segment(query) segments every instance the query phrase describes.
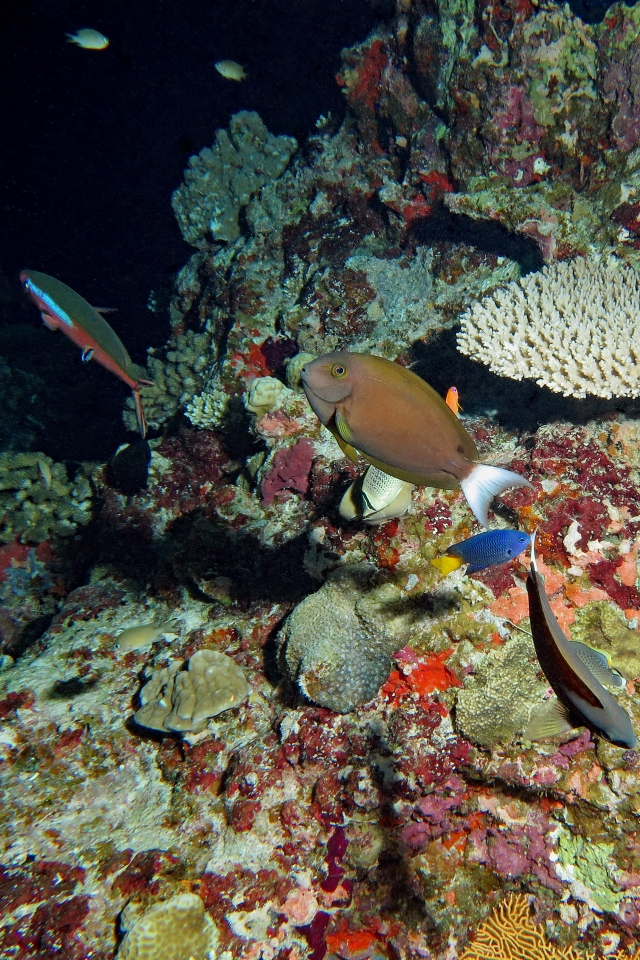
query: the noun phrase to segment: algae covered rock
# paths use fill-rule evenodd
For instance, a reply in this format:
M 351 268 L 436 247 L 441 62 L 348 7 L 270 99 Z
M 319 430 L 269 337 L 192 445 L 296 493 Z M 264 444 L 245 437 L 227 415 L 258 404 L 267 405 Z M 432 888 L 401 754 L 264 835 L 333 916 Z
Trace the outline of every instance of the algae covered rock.
M 321 589 L 303 600 L 290 615 L 278 637 L 282 666 L 304 694 L 314 702 L 340 713 L 348 712 L 373 698 L 390 673 L 392 652 L 403 644 L 394 635 L 384 632 L 379 622 L 359 612 L 358 605 L 367 595 L 371 583 L 372 567 L 363 566 L 336 570 Z
M 491 651 L 479 665 L 475 673 L 466 679 L 464 688 L 458 695 L 456 703 L 456 726 L 462 734 L 478 745 L 489 748 L 499 744 L 506 744 L 526 728 L 531 709 L 542 699 L 548 685 L 538 679 L 538 668 L 532 641 L 523 635 L 512 638 L 501 647 Z
M 240 237 L 239 214 L 250 199 L 264 184 L 282 174 L 297 146 L 296 140 L 291 137 L 274 135 L 269 132 L 258 114 L 252 111 L 242 111 L 232 116 L 228 129 L 218 130 L 213 146 L 190 158 L 189 167 L 185 172 L 185 182 L 173 194 L 172 205 L 185 240 L 199 248 L 212 240 L 231 243 Z
M 9 542 L 17 540 L 28 543 L 38 543 L 51 538 L 68 536 L 74 533 L 78 526 L 88 523 L 91 517 L 91 500 L 92 492 L 88 477 L 90 467 L 83 468 L 73 480 L 69 479 L 64 464 L 56 463 L 44 454 L 38 452 L 28 453 L 7 453 L 0 455 L 0 542 Z

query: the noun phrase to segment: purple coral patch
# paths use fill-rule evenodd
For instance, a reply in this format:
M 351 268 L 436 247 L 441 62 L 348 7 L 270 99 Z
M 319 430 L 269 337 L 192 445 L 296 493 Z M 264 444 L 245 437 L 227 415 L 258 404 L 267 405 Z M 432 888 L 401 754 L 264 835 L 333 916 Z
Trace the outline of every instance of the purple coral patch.
M 284 449 L 278 450 L 274 456 L 270 470 L 262 482 L 262 503 L 265 508 L 272 504 L 276 496 L 293 492 L 305 495 L 309 489 L 309 480 L 314 454 L 314 444 L 310 439 L 304 438 Z

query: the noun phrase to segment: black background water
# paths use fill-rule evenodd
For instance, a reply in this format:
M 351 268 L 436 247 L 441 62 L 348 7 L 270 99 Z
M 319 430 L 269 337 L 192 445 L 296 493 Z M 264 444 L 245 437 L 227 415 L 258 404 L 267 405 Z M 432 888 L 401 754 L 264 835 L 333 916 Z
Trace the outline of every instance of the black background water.
M 213 142 L 216 129 L 226 125 L 232 112 L 255 108 L 271 130 L 304 139 L 321 114 L 343 115 L 343 97 L 335 81 L 342 47 L 365 38 L 381 12 L 363 0 L 143 0 L 4 0 L 0 36 L 0 126 L 3 144 L 0 159 L 0 268 L 4 274 L 0 308 L 0 327 L 14 327 L 0 342 L 0 352 L 18 372 L 44 378 L 43 394 L 54 408 L 61 444 L 54 443 L 47 431 L 34 427 L 40 450 L 53 443 L 55 455 L 88 442 L 93 420 L 108 406 L 109 435 L 91 441 L 84 454 L 101 458 L 122 433 L 119 413 L 114 420 L 112 404 L 119 409 L 125 392 L 93 364 L 81 367 L 72 347 L 38 326 L 36 309 L 23 308 L 16 274 L 26 266 L 61 278 L 95 305 L 119 308 L 109 318 L 135 359 L 143 362 L 147 346 L 163 344 L 168 334 L 167 314 L 155 315 L 147 307 L 151 291 L 165 288 L 193 250 L 182 240 L 169 203 L 190 155 Z M 66 42 L 65 35 L 85 26 L 99 30 L 109 38 L 110 46 L 102 51 L 85 50 Z M 240 84 L 220 77 L 213 64 L 220 59 L 234 59 L 245 67 L 249 78 Z M 88 420 L 80 399 L 89 383 L 93 392 L 84 402 L 90 408 Z M 29 334 L 15 330 L 18 320 L 38 330 Z M 39 398 L 35 419 L 47 419 Z

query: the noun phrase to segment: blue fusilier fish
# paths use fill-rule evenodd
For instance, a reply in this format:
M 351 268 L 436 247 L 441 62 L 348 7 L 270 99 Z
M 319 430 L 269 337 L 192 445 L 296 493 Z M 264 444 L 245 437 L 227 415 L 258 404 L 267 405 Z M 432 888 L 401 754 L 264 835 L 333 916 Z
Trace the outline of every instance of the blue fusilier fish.
M 590 671 L 572 643 L 568 641 L 551 609 L 542 578 L 536 566 L 535 535 L 531 538 L 531 565 L 526 585 L 528 594 L 531 629 L 537 657 L 546 678 L 556 695 L 535 711 L 523 736 L 526 740 L 535 740 L 569 731 L 577 726 L 586 726 L 594 733 L 620 747 L 635 748 L 637 740 L 628 714 Z
M 445 557 L 437 558 L 431 562 L 445 574 L 467 562 L 467 574 L 471 574 L 491 566 L 506 563 L 518 556 L 530 544 L 531 536 L 519 530 L 499 529 L 484 532 L 450 546 Z

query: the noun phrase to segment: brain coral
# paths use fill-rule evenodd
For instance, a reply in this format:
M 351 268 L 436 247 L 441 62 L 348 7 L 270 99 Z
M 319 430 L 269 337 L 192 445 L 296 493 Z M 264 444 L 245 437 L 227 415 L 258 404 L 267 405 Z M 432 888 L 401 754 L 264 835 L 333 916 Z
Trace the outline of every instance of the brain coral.
M 122 915 L 122 925 L 127 931 L 118 951 L 116 960 L 195 960 L 206 960 L 215 955 L 218 939 L 217 927 L 205 912 L 204 904 L 199 896 L 189 893 L 183 893 L 150 907 L 139 919 L 133 904 L 127 906 Z
M 170 666 L 155 672 L 139 693 L 142 705 L 135 715 L 136 722 L 145 727 L 165 732 L 190 732 L 202 730 L 207 720 L 224 711 L 240 705 L 248 696 L 250 688 L 241 670 L 230 657 L 217 651 L 205 649 L 196 651 L 188 662 L 188 670 L 183 671 L 184 661 L 175 661 Z
M 374 697 L 389 674 L 391 666 L 390 655 L 400 644 L 377 628 L 371 619 L 358 614 L 357 603 L 368 595 L 365 590 L 369 568 L 347 569 L 334 572 L 320 590 L 304 599 L 289 616 L 278 637 L 281 659 L 287 672 L 305 695 L 315 702 L 338 712 L 349 712 Z
M 635 269 L 614 260 L 579 259 L 554 264 L 511 283 L 474 305 L 463 314 L 457 344 L 461 352 L 486 365 L 496 374 L 518 380 L 529 378 L 557 393 L 578 398 L 590 395 L 606 398 L 640 396 L 640 347 L 638 340 L 640 309 L 640 281 Z

